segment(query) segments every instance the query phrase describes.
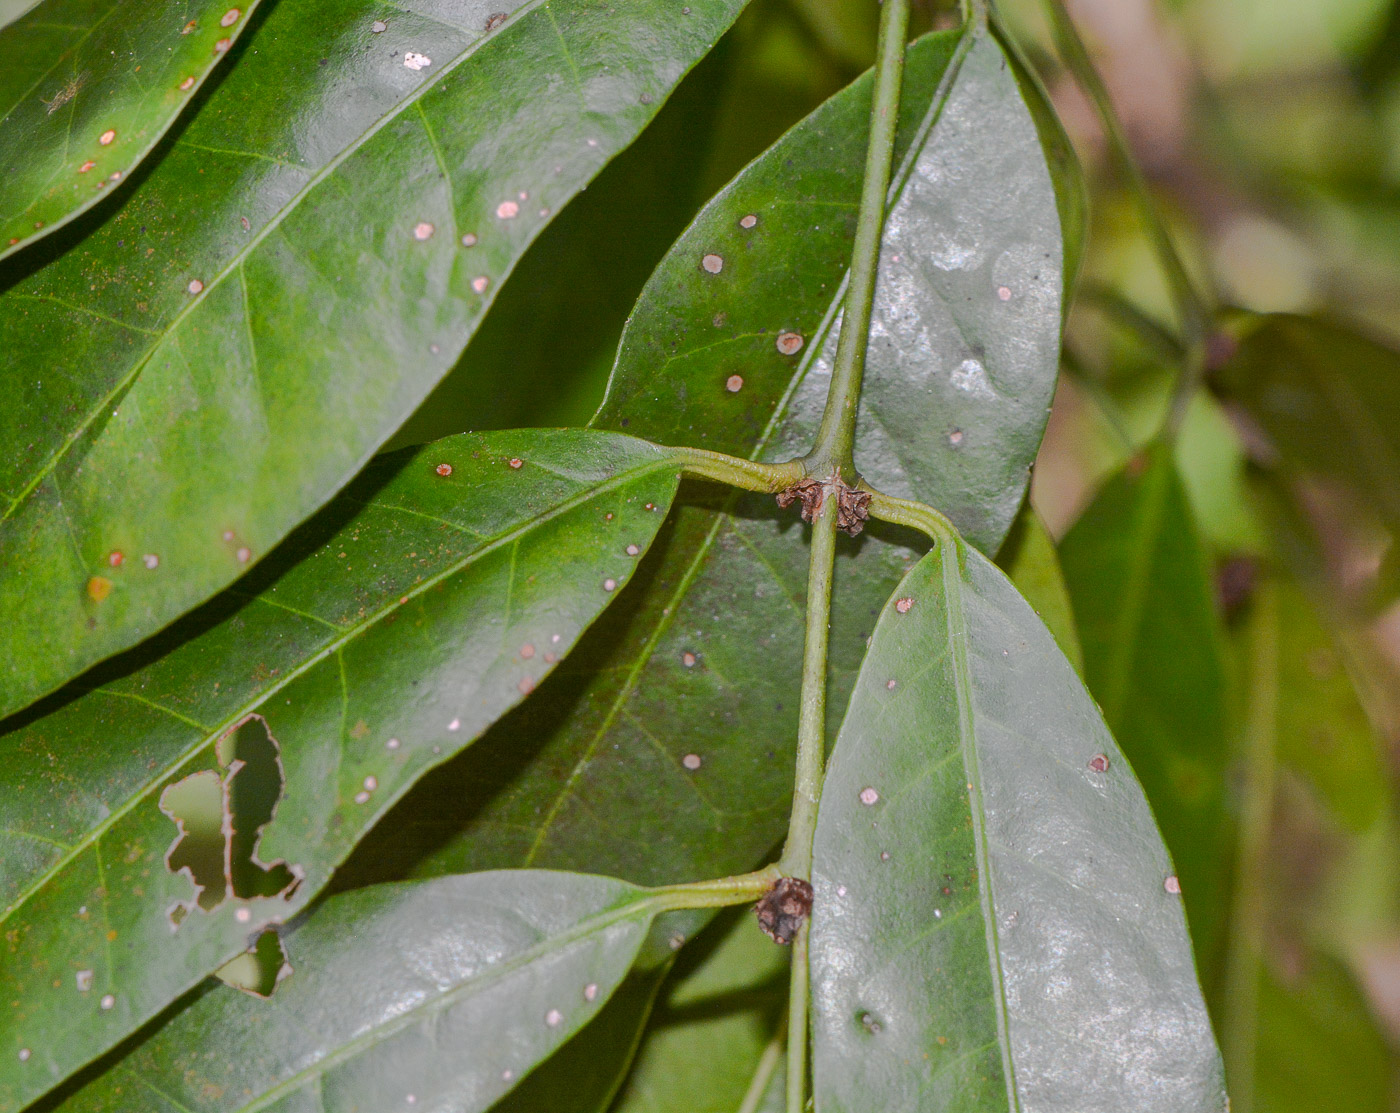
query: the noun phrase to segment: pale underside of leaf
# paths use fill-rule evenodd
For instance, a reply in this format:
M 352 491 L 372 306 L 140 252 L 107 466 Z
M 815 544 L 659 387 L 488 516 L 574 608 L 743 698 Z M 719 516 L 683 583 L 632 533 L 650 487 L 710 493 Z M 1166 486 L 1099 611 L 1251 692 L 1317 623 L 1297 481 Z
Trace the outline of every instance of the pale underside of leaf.
M 612 879 L 543 871 L 506 871 L 371 888 L 333 898 L 286 935 L 295 969 L 268 1002 L 214 984 L 135 1050 L 58 1106 L 64 1111 L 101 1110 L 105 1113 L 171 1108 L 191 1113 L 316 1110 L 322 1113 L 420 1108 L 476 1113 L 486 1110 L 596 1015 L 627 974 L 647 935 L 656 906 L 649 894 Z
M 884 611 L 830 763 L 816 837 L 812 934 L 815 1087 L 819 1112 L 1005 1110 L 1050 1113 L 1123 1110 L 1217 1113 L 1226 1107 L 1222 1078 L 1169 860 L 1140 788 L 1082 684 L 1044 626 L 1001 573 L 973 549 L 960 542 L 941 545 L 912 571 Z
M 139 670 L 65 704 L 0 738 L 6 793 L 0 811 L 6 932 L 20 943 L 7 959 L 7 975 L 21 1004 L 0 1019 L 13 1052 L 0 1060 L 0 1108 L 15 1108 L 124 1036 L 245 945 L 251 931 L 289 917 L 312 897 L 367 829 L 425 772 L 472 742 L 492 721 L 529 695 L 632 576 L 675 494 L 678 468 L 662 450 L 616 435 L 569 430 L 463 435 L 385 461 L 336 502 L 337 532 L 288 545 L 287 568 L 274 559 L 257 595 L 230 594 L 220 602 L 227 617 Z M 176 829 L 160 806 L 165 787 L 187 774 L 216 767 L 215 743 L 254 711 L 279 743 L 286 787 L 257 849 L 262 862 L 284 860 L 301 872 L 301 884 L 281 898 L 229 900 L 209 911 L 191 910 L 173 931 L 170 910 L 192 899 L 190 880 L 164 868 Z M 89 991 L 75 992 L 73 970 L 92 970 Z
M 705 53 L 742 7 L 742 0 L 700 0 L 682 20 L 661 0 L 628 5 L 626 17 L 582 0 L 525 0 L 503 24 L 484 30 L 497 0 L 423 16 L 360 1 L 330 17 L 316 6 L 279 4 L 259 30 L 257 43 L 120 209 L 61 259 L 13 283 L 0 298 L 0 348 L 13 354 L 0 378 L 12 415 L 0 432 L 0 490 L 10 503 L 0 538 L 12 574 L 0 582 L 0 613 L 11 645 L 0 680 L 0 714 L 21 706 L 107 655 L 135 643 L 238 577 L 354 475 L 453 364 L 515 262 L 558 210 L 640 131 L 685 72 Z M 432 60 L 418 69 L 403 65 L 409 51 Z M 148 553 L 160 559 L 154 572 L 139 563 Z

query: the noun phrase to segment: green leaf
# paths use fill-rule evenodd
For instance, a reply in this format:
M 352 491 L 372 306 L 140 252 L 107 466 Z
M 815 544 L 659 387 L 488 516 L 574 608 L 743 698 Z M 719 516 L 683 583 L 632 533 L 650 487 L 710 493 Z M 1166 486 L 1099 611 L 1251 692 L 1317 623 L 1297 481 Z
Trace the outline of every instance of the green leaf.
M 1060 543 L 1059 553 L 1083 648 L 1088 686 L 1147 792 L 1179 872 L 1203 983 L 1211 993 L 1220 974 L 1233 852 L 1233 825 L 1228 811 L 1225 775 L 1230 756 L 1226 661 L 1208 562 L 1169 447 L 1158 442 L 1111 479 Z
M 207 989 L 140 1046 L 57 1107 L 65 1112 L 176 1109 L 191 1113 L 255 1109 L 343 1111 L 451 1108 L 459 1113 L 483 1112 L 593 1017 L 624 978 L 646 939 L 657 905 L 653 895 L 612 879 L 541 871 L 511 871 L 373 888 L 333 898 L 287 934 L 294 970 L 269 1002 L 217 986 Z
M 7 574 L 0 582 L 0 620 L 7 632 L 0 714 L 23 705 L 103 657 L 140 640 L 237 578 L 354 475 L 454 363 L 503 280 L 549 219 L 646 125 L 670 90 L 733 20 L 743 0 L 698 0 L 679 18 L 669 0 L 640 0 L 619 13 L 585 0 L 472 3 L 464 26 L 362 0 L 329 9 L 322 3 L 276 5 L 245 56 L 122 207 L 54 263 L 24 277 L 13 271 L 0 303 L 0 389 L 8 417 L 0 428 L 0 487 L 7 504 L 0 534 Z M 146 553 L 160 557 L 159 574 L 108 576 L 114 553 L 130 568 Z M 502 25 L 483 30 L 496 9 L 513 13 Z
M 1024 504 L 997 556 L 997 563 L 1051 631 L 1060 649 L 1082 676 L 1085 668 L 1071 604 L 1053 539 L 1039 514 L 1028 499 Z
M 1046 629 L 1001 573 L 959 539 L 940 546 L 915 567 L 884 610 L 829 764 L 815 837 L 811 934 L 814 1087 L 819 1111 L 1047 1110 L 1224 1111 L 1227 1101 L 1172 868 L 1141 789 L 1084 687 Z
M 1379 817 L 1387 798 L 1382 744 L 1357 695 L 1344 653 L 1322 622 L 1305 593 L 1290 581 L 1279 583 L 1280 630 L 1277 725 L 1279 762 L 1301 775 L 1321 804 L 1345 827 L 1358 833 L 1370 827 Z
M 1265 966 L 1260 975 L 1259 1027 L 1255 1066 L 1256 1108 L 1261 1113 L 1309 1113 L 1330 1108 L 1356 1113 L 1382 1113 L 1393 1108 L 1391 1098 L 1392 1061 L 1385 1041 L 1358 986 L 1344 966 L 1320 953 L 1312 952 L 1303 968 L 1286 975 Z
M 200 86 L 248 25 L 258 0 L 192 0 L 177 7 L 138 0 L 45 0 L 0 31 L 0 213 L 0 259 L 55 230 L 118 189 L 116 185 L 144 159 L 197 94 Z
M 786 975 L 790 951 L 776 945 L 762 933 L 746 909 L 706 932 L 712 940 L 721 931 L 710 951 L 673 976 L 661 1005 L 655 1011 L 627 1082 L 611 1109 L 612 1113 L 731 1113 L 740 1108 L 767 1048 L 772 1044 L 787 1007 Z M 707 938 L 703 936 L 694 946 L 701 947 Z
M 1264 434 L 1288 471 L 1312 474 L 1339 482 L 1356 492 L 1391 531 L 1400 536 L 1400 354 L 1343 325 L 1306 317 L 1282 314 L 1264 317 L 1216 378 L 1225 395 L 1242 406 Z
M 1034 124 L 1003 52 L 989 33 L 926 38 L 911 57 L 905 102 L 923 116 L 912 137 L 905 129 L 898 145 L 902 160 L 886 222 L 857 433 L 856 465 L 867 479 L 886 493 L 919 498 L 943 510 L 981 547 L 995 551 L 1019 507 L 1045 424 L 1057 374 L 1062 294 L 1062 245 L 1055 193 Z M 702 211 L 650 281 L 626 330 L 598 424 L 635 431 L 639 423 L 651 439 L 776 459 L 805 454 L 824 403 L 859 195 L 870 92 L 867 78 L 831 100 L 752 164 Z
M 634 574 L 634 565 L 659 528 L 676 487 L 678 467 L 663 451 L 626 437 L 574 430 L 463 435 L 377 462 L 368 473 L 256 574 L 198 616 L 201 632 L 191 638 L 179 628 L 155 648 L 168 650 L 137 670 L 118 669 L 97 689 L 38 709 L 0 738 L 0 887 L 9 984 L 18 1003 L 0 1016 L 0 1109 L 14 1110 L 129 1034 L 210 971 L 243 949 L 250 934 L 303 908 L 359 839 L 422 773 L 464 747 L 533 688 Z M 205 893 L 197 893 L 200 790 L 212 788 L 214 832 L 222 831 L 220 784 L 227 787 L 233 813 L 232 882 L 220 876 L 221 842 Z M 177 815 L 192 839 L 176 855 Z M 85 992 L 74 985 L 78 971 L 90 971 Z M 301 880 L 288 892 L 288 870 Z

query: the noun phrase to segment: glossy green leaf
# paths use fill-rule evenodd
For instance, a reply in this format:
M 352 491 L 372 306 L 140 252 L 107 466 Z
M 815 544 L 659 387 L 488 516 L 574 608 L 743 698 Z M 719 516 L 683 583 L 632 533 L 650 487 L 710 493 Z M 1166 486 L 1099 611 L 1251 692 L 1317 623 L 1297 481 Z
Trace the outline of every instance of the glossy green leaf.
M 1233 824 L 1227 809 L 1226 776 L 1230 747 L 1225 654 L 1208 563 L 1169 447 L 1158 443 L 1109 481 L 1061 542 L 1059 552 L 1083 648 L 1088 686 L 1143 784 L 1179 871 L 1203 983 L 1211 993 L 1220 973 L 1232 860 Z
M 192 0 L 178 6 L 138 0 L 44 0 L 0 32 L 0 259 L 56 229 L 118 189 L 116 184 L 141 162 L 195 97 L 199 88 L 247 26 L 258 0 Z
M 1380 815 L 1387 798 L 1382 743 L 1359 700 L 1345 654 L 1323 624 L 1310 601 L 1296 585 L 1280 584 L 1279 617 L 1280 629 L 1277 726 L 1279 763 L 1301 775 L 1324 808 L 1347 828 L 1358 832 L 1370 827 Z
M 628 438 L 577 430 L 463 435 L 378 462 L 264 569 L 198 616 L 202 632 L 186 639 L 178 627 L 154 661 L 67 701 L 41 707 L 0 737 L 0 880 L 7 983 L 19 1004 L 0 1014 L 0 1109 L 15 1109 L 124 1037 L 246 944 L 250 933 L 303 907 L 363 834 L 422 773 L 461 749 L 534 688 L 631 577 L 675 493 L 678 468 L 662 450 Z M 191 822 L 188 802 L 165 791 L 187 778 L 232 789 L 235 858 L 247 863 L 258 824 L 267 824 L 255 852 L 262 863 L 284 862 L 301 880 L 292 891 L 269 895 L 233 869 L 234 897 L 196 908 L 192 879 L 166 868 L 177 833 L 171 812 Z M 271 737 L 271 801 L 243 800 L 253 764 L 234 773 L 228 743 L 249 722 L 254 742 Z M 181 901 L 189 906 L 176 929 L 170 915 Z M 138 566 L 128 574 L 158 577 L 161 569 Z
M 1082 676 L 1084 668 L 1082 651 L 1075 626 L 1073 611 L 1053 538 L 1033 505 L 1026 500 L 997 556 L 997 563 L 1051 631 L 1060 649 Z
M 857 434 L 856 463 L 865 478 L 887 493 L 920 498 L 944 511 L 980 546 L 994 551 L 1019 508 L 1045 424 L 1057 374 L 1062 294 L 1062 245 L 1055 193 L 1033 122 L 1003 51 L 986 31 L 963 36 L 939 88 L 933 91 L 927 69 L 906 83 L 912 105 L 928 109 L 915 135 L 906 139 L 886 223 Z M 621 429 L 639 408 L 658 414 L 644 425 L 653 439 L 781 459 L 806 453 L 825 399 L 864 161 L 842 151 L 848 141 L 863 149 L 870 93 L 859 83 L 804 121 L 720 193 L 695 220 L 649 283 L 627 328 L 598 424 Z M 952 46 L 946 35 L 925 45 L 930 52 Z
M 645 940 L 657 906 L 651 894 L 612 879 L 544 871 L 503 871 L 363 890 L 331 899 L 287 935 L 294 969 L 270 1002 L 216 986 L 203 992 L 142 1045 L 58 1106 L 67 1113 L 172 1110 L 197 1113 L 250 1110 L 388 1111 L 414 1106 L 468 1113 L 483 1112 L 597 1013 L 626 975 Z
M 541 228 L 655 115 L 658 104 L 736 16 L 743 0 L 696 0 L 682 19 L 667 0 L 642 0 L 616 12 L 586 0 L 478 0 L 425 14 L 387 10 L 371 0 L 329 8 L 323 2 L 276 5 L 241 61 L 121 208 L 59 259 L 26 277 L 12 271 L 0 304 L 0 387 L 8 418 L 0 429 L 0 489 L 7 503 L 0 532 L 7 573 L 0 581 L 0 620 L 7 632 L 0 713 L 19 707 L 101 658 L 138 641 L 238 577 L 354 475 L 454 363 L 501 283 Z M 160 556 L 162 577 L 125 577 L 106 593 L 91 587 L 116 554 Z
M 815 838 L 811 935 L 814 1088 L 818 1113 L 1133 1110 L 1137 1113 L 1223 1113 L 1228 1104 L 1172 867 L 1143 793 L 1088 693 L 1048 631 L 1004 576 L 965 542 L 942 544 L 910 573 L 883 611 L 829 764 Z
M 387 826 L 372 835 L 348 868 L 358 882 L 394 877 L 416 857 L 418 872 L 458 872 L 527 866 L 601 871 L 645 885 L 715 876 L 757 867 L 781 839 L 789 813 L 807 563 L 800 522 L 767 497 L 742 495 L 691 485 L 630 590 L 534 698 L 457 761 L 424 782 Z M 807 199 L 790 207 L 825 214 L 828 198 L 857 197 L 867 135 L 870 88 L 868 76 L 833 98 L 742 174 L 701 216 L 696 226 L 729 227 L 751 211 L 730 195 L 751 187 L 757 197 Z M 706 436 L 700 443 L 747 455 L 771 446 L 771 427 L 787 413 L 772 377 L 759 379 L 743 361 L 745 383 L 737 394 L 726 391 L 724 375 L 681 416 L 645 396 L 610 399 L 603 416 L 617 429 L 686 438 L 693 418 Z M 916 539 L 872 525 L 857 543 L 843 546 L 838 565 L 830 663 L 834 725 L 884 598 L 912 563 Z M 924 37 L 909 50 L 898 140 L 902 151 L 916 138 L 957 40 L 952 35 Z M 844 219 L 823 250 L 782 273 L 821 317 L 821 272 L 840 282 L 852 232 Z M 715 278 L 700 269 L 691 229 L 653 277 L 645 298 L 704 294 L 692 277 Z M 772 360 L 787 375 L 797 364 L 776 351 L 772 334 L 736 346 L 735 361 Z M 655 355 L 635 338 L 637 311 L 619 364 L 638 372 Z M 747 303 L 726 301 L 727 311 L 747 312 Z M 766 380 L 762 399 L 749 393 Z
M 707 932 L 720 935 L 709 952 L 674 973 L 663 999 L 653 1015 L 636 1061 L 611 1113 L 734 1113 L 739 1109 L 786 1013 L 788 951 L 764 936 L 747 909 Z M 765 1091 L 783 1074 L 780 1064 L 770 1062 Z
M 1392 531 L 1400 531 L 1400 354 L 1345 326 L 1313 318 L 1283 314 L 1265 317 L 1241 344 L 1233 359 L 1218 373 L 1218 383 L 1227 396 L 1245 408 L 1289 471 L 1309 473 L 1341 482 L 1359 494 Z

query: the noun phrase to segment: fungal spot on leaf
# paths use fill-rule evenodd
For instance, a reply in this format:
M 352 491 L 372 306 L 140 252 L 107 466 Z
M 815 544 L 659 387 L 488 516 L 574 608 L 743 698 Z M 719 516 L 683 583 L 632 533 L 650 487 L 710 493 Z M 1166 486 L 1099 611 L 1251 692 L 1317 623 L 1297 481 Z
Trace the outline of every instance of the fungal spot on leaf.
M 478 294 L 484 293 L 487 288 L 490 280 L 484 276 L 479 276 L 473 280 L 471 284 L 474 291 Z
M 997 293 L 1000 300 L 1007 301 L 1011 298 L 1011 290 L 1005 286 L 998 287 Z
M 176 903 L 168 914 L 174 928 L 196 907 L 208 913 L 221 905 L 230 894 L 242 899 L 288 897 L 301 878 L 301 870 L 282 861 L 264 865 L 256 855 L 261 832 L 272 821 L 285 784 L 279 746 L 262 715 L 250 715 L 226 732 L 215 745 L 219 768 L 195 772 L 163 790 L 158 806 L 177 826 L 178 834 L 165 856 L 165 865 L 171 873 L 187 875 L 195 888 L 190 900 Z
M 192 76 L 188 76 L 182 80 L 178 87 L 182 91 L 187 91 L 192 88 L 195 82 L 195 78 Z
M 557 1009 L 552 1009 L 547 1012 L 545 1019 L 546 1025 L 550 1027 L 556 1027 L 560 1025 L 563 1019 L 562 1013 Z
M 434 233 L 434 225 L 425 221 L 416 224 L 413 233 L 415 239 L 421 242 L 429 239 Z
M 496 212 L 497 217 L 501 219 L 513 219 L 519 214 L 519 206 L 517 202 L 510 200 L 501 202 L 497 207 Z
M 628 556 L 637 556 L 640 551 L 639 547 L 635 544 L 629 544 L 625 551 Z
M 453 472 L 453 466 L 447 463 L 440 463 L 435 469 L 437 475 L 444 477 L 450 476 Z
M 955 429 L 949 435 L 949 442 L 955 446 L 961 443 L 963 438 L 963 434 L 961 430 Z
M 903 614 L 907 613 L 912 607 L 915 601 L 910 597 L 903 597 L 896 601 L 896 609 L 898 613 Z
M 697 658 L 695 654 L 687 651 L 683 653 L 682 658 L 683 665 L 687 668 L 693 668 L 697 662 Z
M 878 802 L 880 798 L 877 790 L 872 787 L 867 786 L 860 791 L 859 796 L 860 801 L 863 805 L 872 806 Z
M 240 16 L 240 10 L 236 8 L 231 8 L 220 18 L 220 25 L 224 27 L 228 27 L 236 23 Z
M 805 341 L 801 334 L 790 331 L 784 331 L 779 334 L 776 341 L 777 350 L 784 355 L 793 355 L 803 347 Z
M 490 32 L 501 26 L 507 19 L 509 15 L 505 12 L 497 12 L 491 14 L 486 21 L 485 26 L 485 31 Z
M 371 32 L 374 34 L 380 34 L 387 30 L 387 23 L 377 20 L 371 24 Z
M 77 990 L 82 993 L 86 993 L 90 991 L 92 987 L 95 974 L 93 970 L 89 969 L 77 971 L 75 977 L 75 981 Z
M 105 1011 L 114 1008 L 116 1000 L 113 994 L 107 994 L 102 997 L 99 1002 L 99 1007 Z
M 231 38 L 221 38 L 215 43 L 214 52 L 220 54 L 228 51 L 232 44 Z
M 688 753 L 682 758 L 682 762 L 683 767 L 690 771 L 696 771 L 702 766 L 702 759 L 698 754 L 692 753 Z
M 112 567 L 120 567 L 124 562 L 124 554 L 118 550 L 113 550 L 108 557 L 108 564 Z
M 201 280 L 196 278 L 191 280 L 188 284 L 187 289 L 191 295 L 196 295 L 202 292 L 204 288 L 204 284 Z
M 461 238 L 462 247 L 474 247 L 478 240 L 476 235 L 472 233 L 466 233 Z
M 758 219 L 756 215 L 752 214 L 748 214 L 740 219 L 739 223 L 742 228 L 746 229 L 750 229 L 757 225 Z
M 863 1028 L 868 1032 L 872 1034 L 878 1034 L 882 1029 L 882 1025 L 878 1019 L 872 1014 L 866 1010 L 862 1010 L 857 1013 L 857 1019 Z
M 612 592 L 617 587 L 617 583 L 613 578 L 604 579 L 603 586 L 604 591 Z
M 1177 895 L 1181 894 L 1181 888 L 1179 878 L 1175 875 L 1169 875 L 1164 882 L 1164 888 L 1167 893 Z
M 110 595 L 113 587 L 112 581 L 102 576 L 91 576 L 87 582 L 86 589 L 89 598 L 94 602 L 100 603 Z
M 431 65 L 431 58 L 425 55 L 410 51 L 405 53 L 403 64 L 407 68 L 416 72 L 421 70 Z
M 215 971 L 215 975 L 227 985 L 256 997 L 264 999 L 271 997 L 278 984 L 293 973 L 284 945 L 275 930 L 267 930 L 261 933 L 248 951 L 236 957 Z
M 774 942 L 785 945 L 790 943 L 811 912 L 813 897 L 813 889 L 809 883 L 799 878 L 785 877 L 777 880 L 769 891 L 753 908 L 760 927 Z
M 99 136 L 99 144 L 105 146 L 109 145 L 116 139 L 116 133 L 114 129 L 108 129 Z
M 584 989 L 584 997 L 586 1001 L 592 1001 L 596 998 L 598 991 L 598 985 L 595 983 L 588 983 Z
M 511 458 L 508 462 L 508 466 L 513 469 L 516 470 L 520 469 L 523 465 L 523 460 L 519 458 Z
M 96 163 L 91 160 L 87 160 L 80 165 L 78 173 L 86 173 L 95 167 Z
M 1095 754 L 1088 763 L 1088 766 L 1092 771 L 1102 773 L 1107 771 L 1109 767 L 1109 760 L 1107 756 L 1103 754 Z
M 723 267 L 723 258 L 717 254 L 710 253 L 703 256 L 701 263 L 702 268 L 708 273 L 712 274 L 716 274 L 720 273 Z
M 732 393 L 736 393 L 741 390 L 744 382 L 743 378 L 737 374 L 733 374 L 726 381 L 726 390 Z
M 18 1058 L 21 1063 L 27 1062 L 30 1059 L 32 1052 L 30 1048 L 25 1047 L 20 1049 L 18 1053 Z

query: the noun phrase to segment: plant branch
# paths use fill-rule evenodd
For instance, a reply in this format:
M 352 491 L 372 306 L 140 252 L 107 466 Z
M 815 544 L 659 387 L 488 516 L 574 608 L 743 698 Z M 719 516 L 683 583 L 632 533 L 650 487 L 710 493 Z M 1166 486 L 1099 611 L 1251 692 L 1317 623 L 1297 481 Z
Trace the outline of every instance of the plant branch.
M 1168 435 L 1174 437 L 1204 374 L 1207 331 L 1212 314 L 1209 306 L 1197 290 L 1167 230 L 1112 105 L 1111 99 L 1062 0 L 1043 0 L 1061 57 L 1075 80 L 1094 105 L 1102 123 L 1110 155 L 1129 192 L 1166 277 L 1180 327 L 1183 353 L 1179 378 L 1165 425 Z
M 854 433 L 877 276 L 886 200 L 890 179 L 902 81 L 910 0 L 884 0 L 879 34 L 869 142 L 849 282 L 826 405 L 813 449 L 806 458 L 807 473 L 823 480 L 841 472 L 851 479 L 856 475 L 853 460 Z
M 789 995 L 786 1090 L 786 1113 L 805 1113 L 806 1099 L 808 1040 L 808 1017 L 810 1006 L 809 937 L 810 921 L 804 921 L 792 941 L 791 967 Z
M 936 543 L 954 540 L 957 536 L 957 529 L 945 515 L 926 504 L 881 493 L 862 482 L 861 489 L 871 493 L 871 500 L 868 508 L 871 516 L 884 521 L 916 529 L 925 534 Z
M 1236 886 L 1226 967 L 1225 1008 L 1221 1036 L 1233 1106 L 1237 1113 L 1252 1113 L 1254 1102 L 1255 1055 L 1257 1029 L 1259 968 L 1267 910 L 1264 872 L 1275 798 L 1277 717 L 1279 668 L 1279 611 L 1276 587 L 1267 580 L 1256 595 L 1250 640 L 1250 696 L 1245 727 L 1245 768 L 1239 838 L 1235 868 Z

